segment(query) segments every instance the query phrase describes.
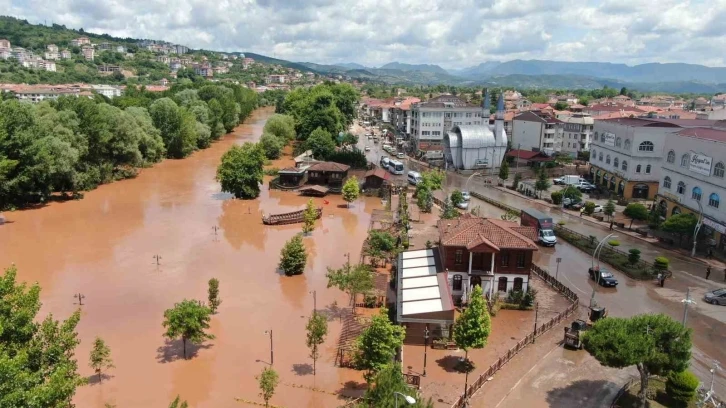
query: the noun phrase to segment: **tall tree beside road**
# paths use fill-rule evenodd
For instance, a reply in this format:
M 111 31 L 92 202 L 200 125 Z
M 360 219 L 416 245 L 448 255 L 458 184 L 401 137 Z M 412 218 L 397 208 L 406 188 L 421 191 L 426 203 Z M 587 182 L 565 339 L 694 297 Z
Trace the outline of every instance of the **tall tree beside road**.
M 265 367 L 262 372 L 257 378 L 259 383 L 260 395 L 265 402 L 265 407 L 269 407 L 269 402 L 274 394 L 276 388 L 279 383 L 279 377 L 276 371 L 270 367 Z
M 454 206 L 458 206 L 461 203 L 465 201 L 464 198 L 463 193 L 459 190 L 454 190 L 451 194 L 450 198 L 451 202 Z
M 78 342 L 76 328 L 80 319 L 80 311 L 74 312 L 67 320 L 59 322 L 50 315 L 41 320 L 36 318 L 42 304 L 39 299 L 40 287 L 36 284 L 29 287 L 24 283 L 20 284 L 16 283 L 17 269 L 12 265 L 0 277 L 0 347 L 0 407 L 37 407 L 62 408 L 67 407 L 74 395 L 77 387 L 86 382 L 77 372 L 77 363 L 74 354 Z
M 468 363 L 468 353 L 469 349 L 479 349 L 484 347 L 491 332 L 491 320 L 484 298 L 481 286 L 474 286 L 470 296 L 469 306 L 460 314 L 455 323 L 453 337 L 458 347 L 465 349 L 465 359 Z
M 307 253 L 303 243 L 301 235 L 296 235 L 287 241 L 281 251 L 281 256 L 279 266 L 287 276 L 302 274 L 306 265 L 307 259 Z
M 255 198 L 259 195 L 260 189 L 259 185 L 262 181 L 263 177 L 263 167 L 265 160 L 265 154 L 260 144 L 246 143 L 241 146 L 234 146 L 223 155 L 221 159 L 221 163 L 217 169 L 217 179 L 220 183 L 223 191 L 233 194 L 236 198 L 249 199 Z
M 208 303 L 212 314 L 215 314 L 218 308 L 221 304 L 221 300 L 219 296 L 219 280 L 215 278 L 211 278 L 208 282 Z
M 360 404 L 355 408 L 367 408 L 371 407 L 382 408 L 395 408 L 397 399 L 399 400 L 399 406 L 404 406 L 410 408 L 434 408 L 434 404 L 430 398 L 424 401 L 422 396 L 413 388 L 406 383 L 400 364 L 396 363 L 392 363 L 381 368 L 375 376 L 370 387 L 366 391 L 364 398 L 365 402 Z M 403 404 L 401 397 L 394 394 L 397 392 L 406 395 L 413 396 L 417 401 L 413 404 Z
M 514 191 L 518 190 L 518 187 L 521 180 L 521 173 L 515 173 L 512 188 Z
M 502 180 L 507 180 L 509 177 L 509 163 L 506 159 L 502 161 L 500 168 L 499 174 L 499 178 Z
M 586 331 L 583 338 L 584 348 L 604 366 L 618 368 L 634 366 L 638 369 L 641 381 L 639 396 L 643 408 L 647 406 L 647 392 L 650 375 L 664 375 L 671 371 L 680 372 L 687 368 L 691 357 L 691 329 L 685 328 L 682 324 L 663 314 L 646 314 L 627 318 L 619 318 L 613 317 L 597 321 L 590 330 Z
M 326 317 L 316 311 L 314 311 L 308 321 L 306 328 L 307 333 L 306 342 L 307 347 L 310 349 L 310 356 L 313 360 L 313 373 L 315 376 L 316 370 L 316 363 L 319 356 L 319 346 L 324 343 L 328 329 Z
M 442 219 L 452 219 L 456 218 L 461 214 L 457 210 L 455 206 L 453 205 L 452 200 L 448 197 L 446 197 L 441 208 L 440 217 Z
M 615 212 L 616 207 L 614 201 L 610 198 L 605 205 L 603 209 L 604 214 L 608 216 L 608 218 L 612 220 L 612 218 Z
M 545 169 L 541 168 L 537 175 L 537 179 L 535 183 L 535 188 L 539 193 L 541 199 L 541 192 L 548 190 L 551 185 L 549 180 Z
M 643 205 L 638 203 L 632 203 L 627 205 L 623 213 L 626 217 L 630 218 L 631 221 L 628 229 L 632 229 L 632 224 L 634 220 L 646 220 L 648 217 L 648 212 L 647 208 Z
M 679 243 L 681 243 L 684 236 L 692 236 L 698 221 L 695 215 L 691 213 L 681 213 L 669 217 L 661 226 L 661 231 L 677 234 L 679 237 Z
M 360 192 L 359 184 L 357 178 L 354 176 L 348 179 L 345 183 L 342 188 L 342 195 L 349 208 L 352 202 L 358 199 Z
M 93 344 L 89 359 L 89 365 L 98 375 L 99 382 L 102 382 L 102 371 L 109 369 L 114 367 L 113 362 L 110 356 L 110 348 L 106 344 L 104 340 L 99 337 L 96 337 Z
M 322 128 L 319 127 L 310 133 L 303 145 L 305 150 L 311 150 L 314 158 L 323 161 L 329 158 L 335 151 L 335 143 L 330 133 Z
M 358 369 L 367 371 L 364 375 L 365 379 L 369 384 L 373 380 L 376 373 L 387 365 L 392 363 L 397 350 L 402 346 L 405 335 L 405 328 L 394 324 L 389 320 L 387 308 L 383 307 L 378 314 L 373 316 L 370 325 L 364 329 L 356 341 L 356 348 L 357 352 L 355 358 L 356 365 Z
M 202 305 L 200 301 L 184 299 L 182 302 L 175 304 L 174 308 L 168 309 L 164 312 L 164 318 L 163 327 L 166 328 L 165 336 L 172 340 L 176 338 L 181 337 L 183 345 L 183 357 L 187 359 L 186 350 L 187 341 L 194 343 L 199 343 L 216 338 L 215 336 L 206 332 L 209 328 L 210 317 L 212 312 L 210 308 Z

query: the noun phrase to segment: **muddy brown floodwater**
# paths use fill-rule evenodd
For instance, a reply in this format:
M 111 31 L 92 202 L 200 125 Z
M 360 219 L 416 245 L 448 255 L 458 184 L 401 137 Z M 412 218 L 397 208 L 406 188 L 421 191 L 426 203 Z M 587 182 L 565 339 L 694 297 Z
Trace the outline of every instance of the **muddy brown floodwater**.
M 168 160 L 141 172 L 137 178 L 106 185 L 87 193 L 82 200 L 51 204 L 43 208 L 5 213 L 10 222 L 0 227 L 0 269 L 16 263 L 20 280 L 41 283 L 42 315 L 50 313 L 63 320 L 79 307 L 73 295 L 80 292 L 85 296 L 78 332 L 81 343 L 76 352 L 81 374 L 89 377 L 91 384 L 79 388 L 73 403 L 80 408 L 104 406 L 108 402 L 120 408 L 165 407 L 178 394 L 193 407 L 236 407 L 248 405 L 234 399 L 261 401 L 255 377 L 270 361 L 270 342 L 265 330 L 273 330 L 274 364 L 282 382 L 271 402 L 280 407 L 335 407 L 341 402 L 333 393 L 342 389 L 347 381 L 361 381 L 359 373 L 334 367 L 335 346 L 340 329 L 339 321 L 332 319 L 316 377 L 312 377 L 309 354 L 305 344 L 305 323 L 313 308 L 312 290 L 317 291 L 317 308 L 323 309 L 346 304 L 347 296 L 338 290 L 326 289 L 325 267 L 341 267 L 348 252 L 356 260 L 369 223 L 372 209 L 381 207 L 377 199 L 361 199 L 348 210 L 339 196 L 328 197 L 328 206 L 319 198 L 314 200 L 325 209 L 313 235 L 304 239 L 310 254 L 304 275 L 289 277 L 277 273 L 278 254 L 285 241 L 301 230 L 299 225 L 268 227 L 261 224 L 261 214 L 302 209 L 307 201 L 294 193 L 268 190 L 265 184 L 258 200 L 234 200 L 222 193 L 214 177 L 221 155 L 232 145 L 257 140 L 272 109 L 259 109 L 248 120 L 216 144 L 183 160 Z M 208 279 L 219 278 L 222 302 L 218 313 L 212 318 L 211 331 L 217 338 L 192 349 L 190 360 L 181 359 L 181 341 L 167 342 L 163 336 L 163 312 L 184 298 L 206 300 Z M 95 335 L 104 338 L 110 346 L 115 366 L 101 385 L 97 384 L 88 365 L 88 354 Z M 314 392 L 298 386 L 318 388 L 324 392 Z M 156 266 L 155 255 L 160 256 L 160 266 Z

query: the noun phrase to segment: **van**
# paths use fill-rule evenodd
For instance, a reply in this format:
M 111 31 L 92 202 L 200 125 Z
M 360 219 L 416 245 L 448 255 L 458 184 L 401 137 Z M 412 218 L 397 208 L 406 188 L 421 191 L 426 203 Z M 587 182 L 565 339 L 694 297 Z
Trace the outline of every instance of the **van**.
M 415 171 L 409 171 L 407 175 L 407 179 L 409 183 L 409 184 L 416 185 L 422 180 L 420 173 Z
M 382 157 L 380 161 L 380 164 L 382 168 L 387 169 L 390 163 L 390 159 L 387 157 Z

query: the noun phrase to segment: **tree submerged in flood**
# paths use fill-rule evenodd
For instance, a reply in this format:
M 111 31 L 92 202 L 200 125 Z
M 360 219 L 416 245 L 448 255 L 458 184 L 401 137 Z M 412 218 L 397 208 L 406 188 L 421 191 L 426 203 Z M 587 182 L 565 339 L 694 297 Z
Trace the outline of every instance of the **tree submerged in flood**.
M 217 179 L 221 185 L 222 191 L 228 192 L 232 194 L 237 198 L 246 199 L 253 199 L 259 196 L 260 190 L 260 184 L 263 179 L 263 166 L 266 159 L 264 150 L 259 144 L 251 143 L 246 143 L 241 146 L 234 146 L 224 153 L 221 159 L 221 163 L 217 169 Z

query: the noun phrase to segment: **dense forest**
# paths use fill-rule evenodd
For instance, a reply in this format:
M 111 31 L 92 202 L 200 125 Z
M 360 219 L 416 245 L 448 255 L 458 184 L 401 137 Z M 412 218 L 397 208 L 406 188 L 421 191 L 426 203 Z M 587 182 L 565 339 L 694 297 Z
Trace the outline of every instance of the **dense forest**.
M 95 98 L 65 97 L 35 105 L 18 102 L 7 93 L 0 103 L 0 209 L 15 208 L 46 201 L 55 193 L 77 193 L 114 180 L 135 176 L 139 168 L 149 166 L 165 158 L 183 158 L 196 150 L 205 148 L 243 121 L 258 105 L 257 94 L 252 90 L 236 85 L 223 85 L 183 80 L 169 90 L 162 93 L 149 92 L 142 88 L 129 87 L 123 96 L 110 100 L 97 94 Z

